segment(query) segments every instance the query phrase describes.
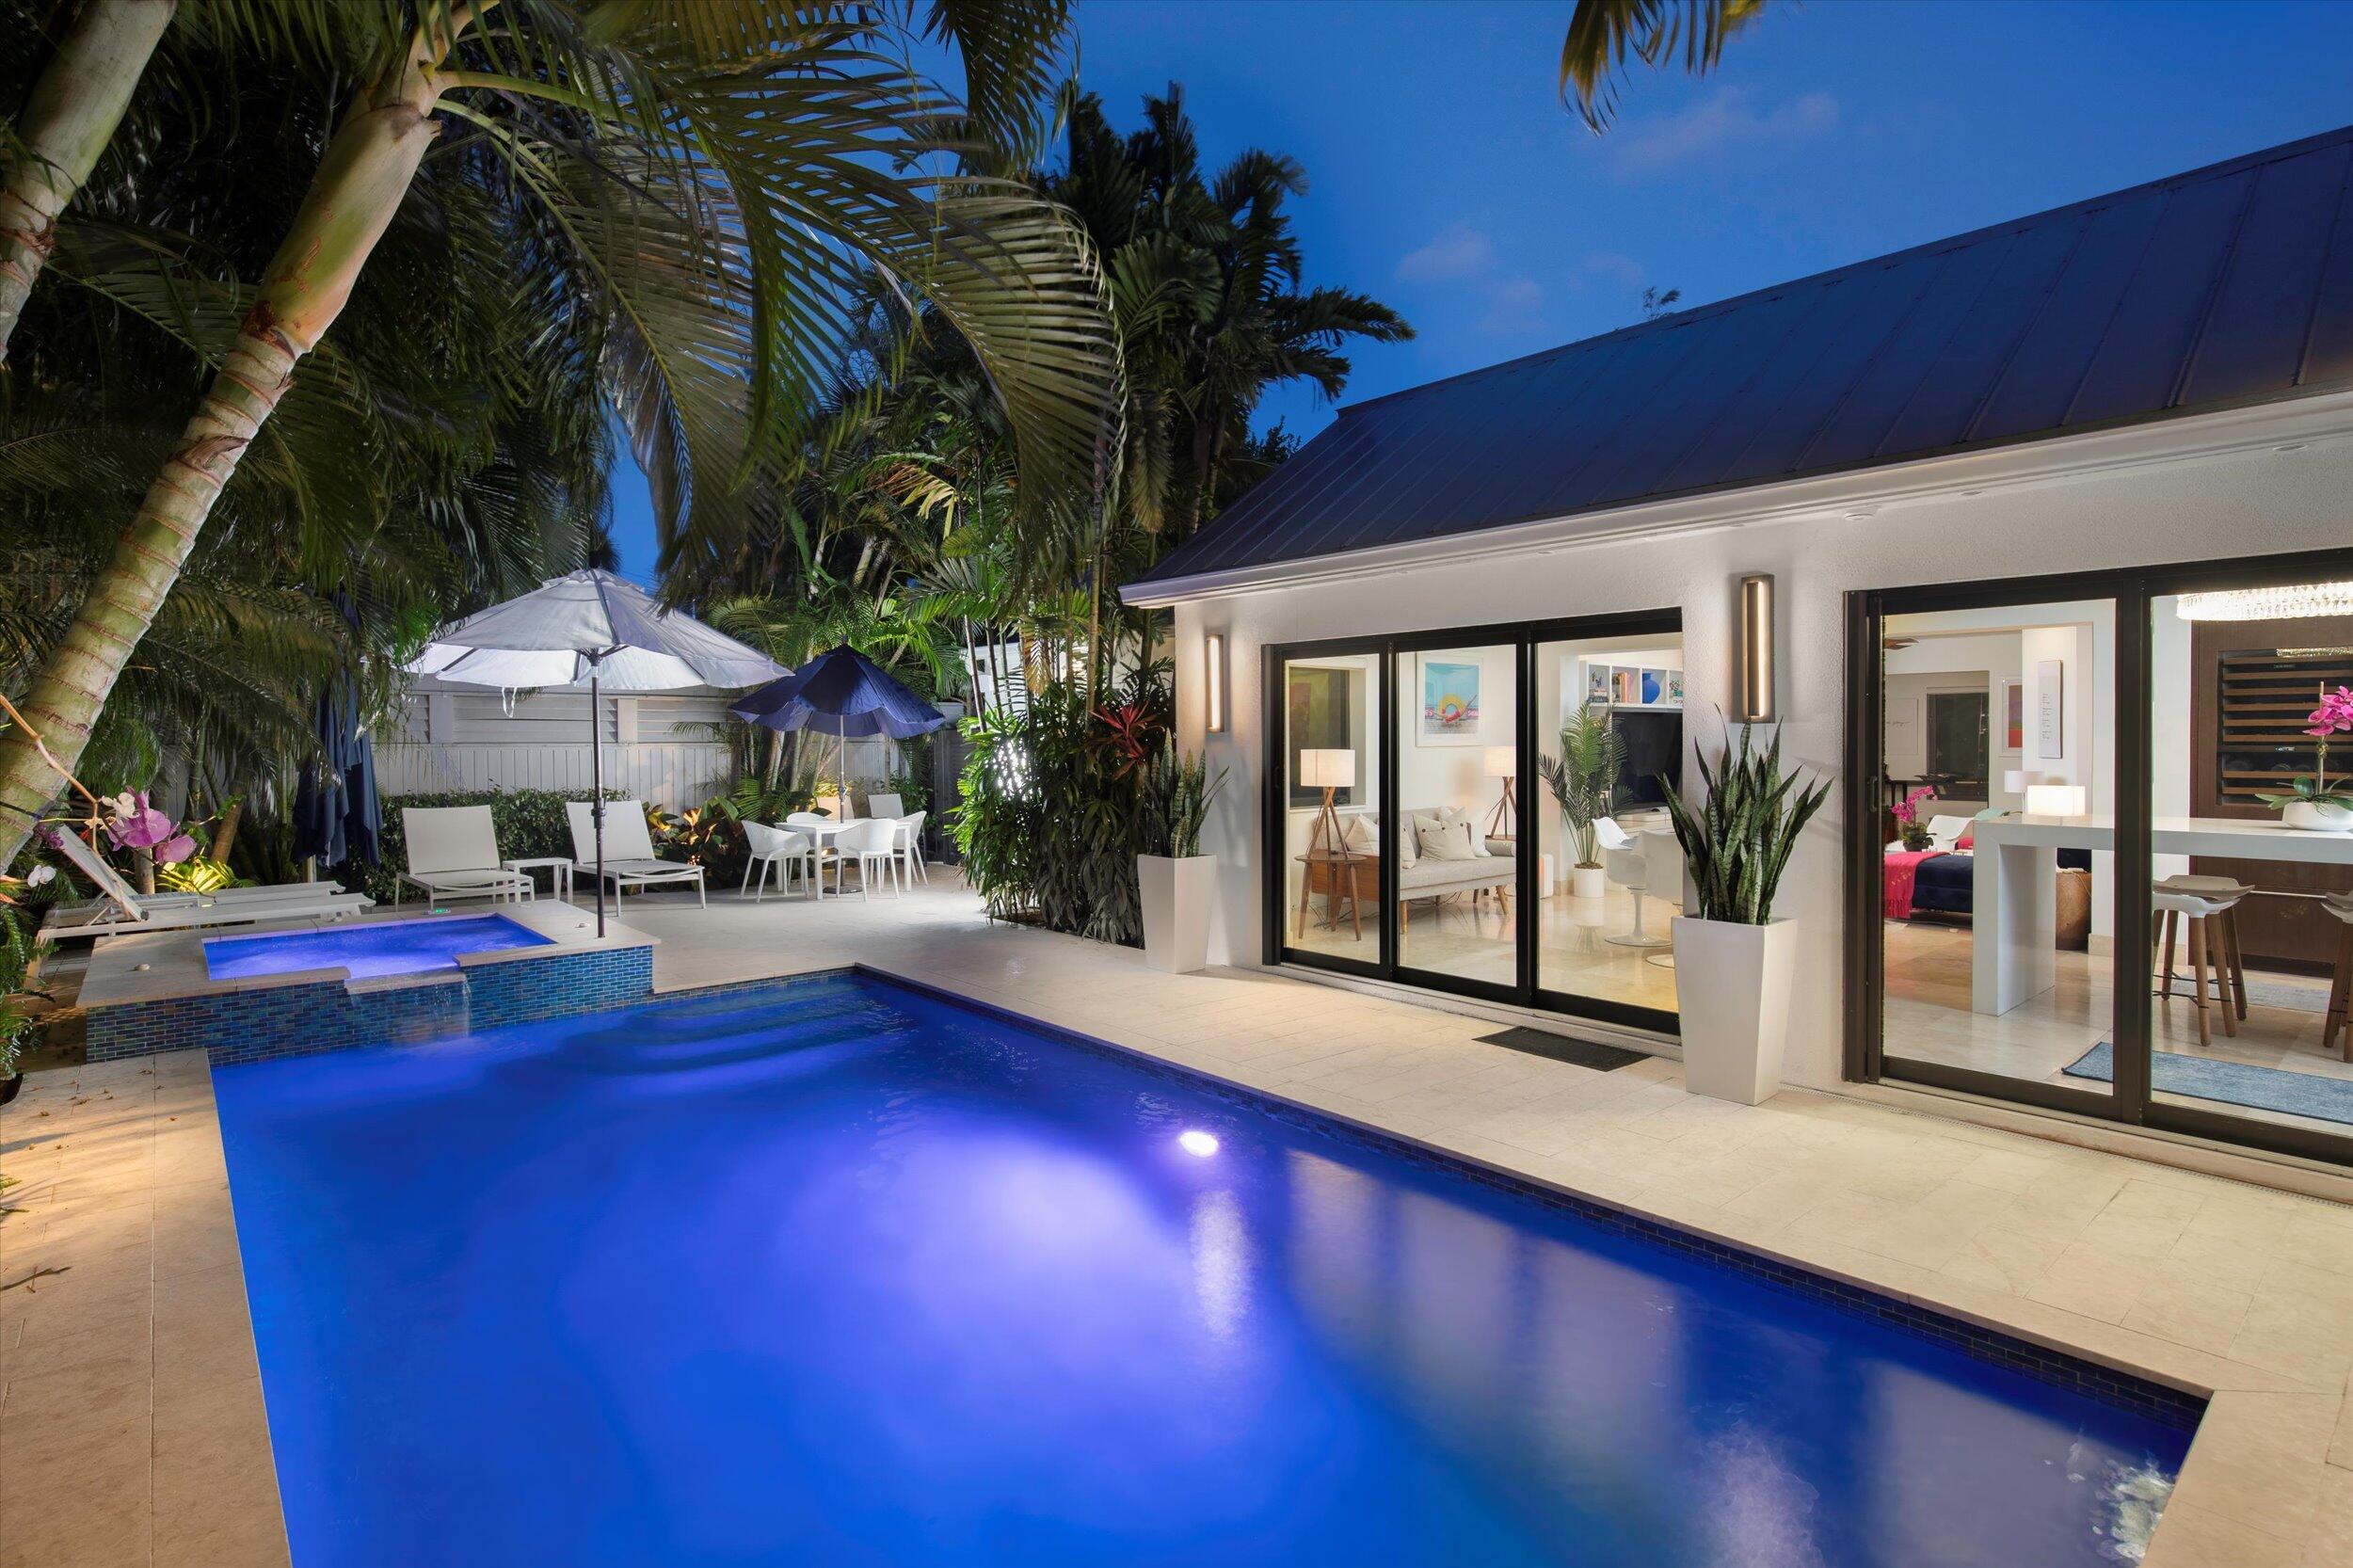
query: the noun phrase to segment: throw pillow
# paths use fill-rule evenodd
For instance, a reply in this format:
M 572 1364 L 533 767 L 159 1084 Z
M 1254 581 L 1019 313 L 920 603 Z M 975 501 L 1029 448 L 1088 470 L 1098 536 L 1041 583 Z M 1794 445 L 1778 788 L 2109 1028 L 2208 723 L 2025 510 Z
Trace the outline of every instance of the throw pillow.
M 1475 809 L 1459 808 L 1447 809 L 1441 818 L 1449 830 L 1460 830 L 1469 847 L 1469 857 L 1487 857 L 1489 854 L 1486 848 L 1482 823 L 1480 815 Z
M 1483 850 L 1476 848 L 1468 832 L 1462 824 L 1426 818 L 1417 819 L 1418 846 L 1422 855 L 1433 859 L 1453 861 L 1468 859 L 1483 856 Z

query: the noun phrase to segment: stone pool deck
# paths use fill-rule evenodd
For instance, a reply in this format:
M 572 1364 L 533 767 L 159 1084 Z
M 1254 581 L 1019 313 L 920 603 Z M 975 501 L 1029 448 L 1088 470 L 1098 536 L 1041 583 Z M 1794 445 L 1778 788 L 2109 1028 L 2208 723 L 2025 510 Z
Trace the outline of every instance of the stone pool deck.
M 669 896 L 630 900 L 628 922 L 656 936 L 656 985 L 667 989 L 863 963 L 1080 1031 L 2176 1386 L 2215 1396 L 2146 1561 L 2154 1568 L 2346 1568 L 2353 1556 L 2353 1208 L 2047 1140 L 1840 1096 L 1792 1091 L 1750 1109 L 1685 1095 L 1675 1063 L 1657 1058 L 1606 1073 L 1479 1043 L 1495 1023 L 1279 977 L 1237 971 L 1161 976 L 1132 952 L 983 922 L 950 872 L 904 900 L 741 903 L 715 890 L 708 911 Z M 0 1117 L 0 1171 L 13 1177 L 0 1242 L 0 1568 L 283 1564 L 287 1558 L 209 1077 L 202 1056 L 187 1051 L 37 1074 Z

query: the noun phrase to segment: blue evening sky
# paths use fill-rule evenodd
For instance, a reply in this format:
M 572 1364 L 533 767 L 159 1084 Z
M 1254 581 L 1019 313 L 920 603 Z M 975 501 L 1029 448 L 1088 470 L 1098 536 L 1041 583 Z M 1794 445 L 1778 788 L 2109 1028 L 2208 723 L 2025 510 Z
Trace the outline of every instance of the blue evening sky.
M 1138 123 L 1141 96 L 1181 81 L 1211 165 L 1252 144 L 1290 153 L 1306 167 L 1312 188 L 1293 208 L 1312 281 L 1368 291 L 1401 311 L 1420 333 L 1414 343 L 1360 349 L 1347 400 L 1372 396 L 1613 328 L 1637 318 L 1644 286 L 1677 287 L 1695 305 L 2353 122 L 2353 6 L 2320 0 L 1888 3 L 1838 0 L 1770 8 L 1707 79 L 1666 70 L 1631 78 L 1613 131 L 1596 138 L 1559 104 L 1554 84 L 1568 0 L 1454 4 L 1303 0 L 1080 0 L 1082 75 L 1124 130 Z M 654 552 L 641 479 L 632 471 L 617 479 L 616 529 L 629 575 L 649 578 Z M 1269 396 L 1263 418 L 1310 436 L 1333 416 L 1311 391 L 1285 388 Z

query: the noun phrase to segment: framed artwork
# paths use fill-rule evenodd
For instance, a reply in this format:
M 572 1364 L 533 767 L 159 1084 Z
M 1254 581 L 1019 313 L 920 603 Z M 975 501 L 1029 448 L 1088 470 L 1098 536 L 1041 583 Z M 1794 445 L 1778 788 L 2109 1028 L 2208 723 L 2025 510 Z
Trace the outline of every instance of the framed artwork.
M 1611 699 L 1610 679 L 1611 673 L 1609 665 L 1589 663 L 1584 665 L 1585 675 L 1585 694 L 1584 700 L 1587 705 L 1609 703 Z
M 1998 748 L 2004 755 L 2019 755 L 2024 749 L 2025 716 L 2024 681 L 2017 679 L 2006 679 L 2000 681 L 2000 744 Z
M 1617 666 L 1612 669 L 1612 701 L 1621 705 L 1635 706 L 1641 703 L 1641 672 L 1636 667 Z
M 1684 671 L 1678 668 L 1667 671 L 1668 695 L 1667 699 L 1670 704 L 1680 707 L 1685 702 Z
M 1466 745 L 1481 744 L 1480 691 L 1482 669 L 1481 664 L 1423 657 L 1420 661 L 1420 721 L 1416 731 L 1417 742 L 1424 746 Z
M 1645 668 L 1640 671 L 1641 700 L 1645 705 L 1658 704 L 1666 701 L 1667 686 L 1667 673 L 1664 669 Z
M 2037 666 L 2037 697 L 2036 710 L 2037 757 L 2043 760 L 2061 760 L 2065 758 L 2064 723 L 2064 661 L 2041 661 Z

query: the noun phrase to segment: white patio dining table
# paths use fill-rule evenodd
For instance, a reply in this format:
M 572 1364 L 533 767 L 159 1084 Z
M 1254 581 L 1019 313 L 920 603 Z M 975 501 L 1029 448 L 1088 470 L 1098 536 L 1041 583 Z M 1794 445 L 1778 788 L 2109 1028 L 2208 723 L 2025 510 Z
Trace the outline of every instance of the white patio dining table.
M 821 855 L 840 834 L 861 823 L 864 819 L 850 818 L 820 824 L 804 822 L 788 822 L 782 824 L 786 831 L 807 834 L 813 840 Z M 843 889 L 840 885 L 841 860 L 836 856 L 834 883 L 830 890 L 833 895 L 841 897 Z M 813 880 L 821 897 L 828 890 L 821 875 Z

